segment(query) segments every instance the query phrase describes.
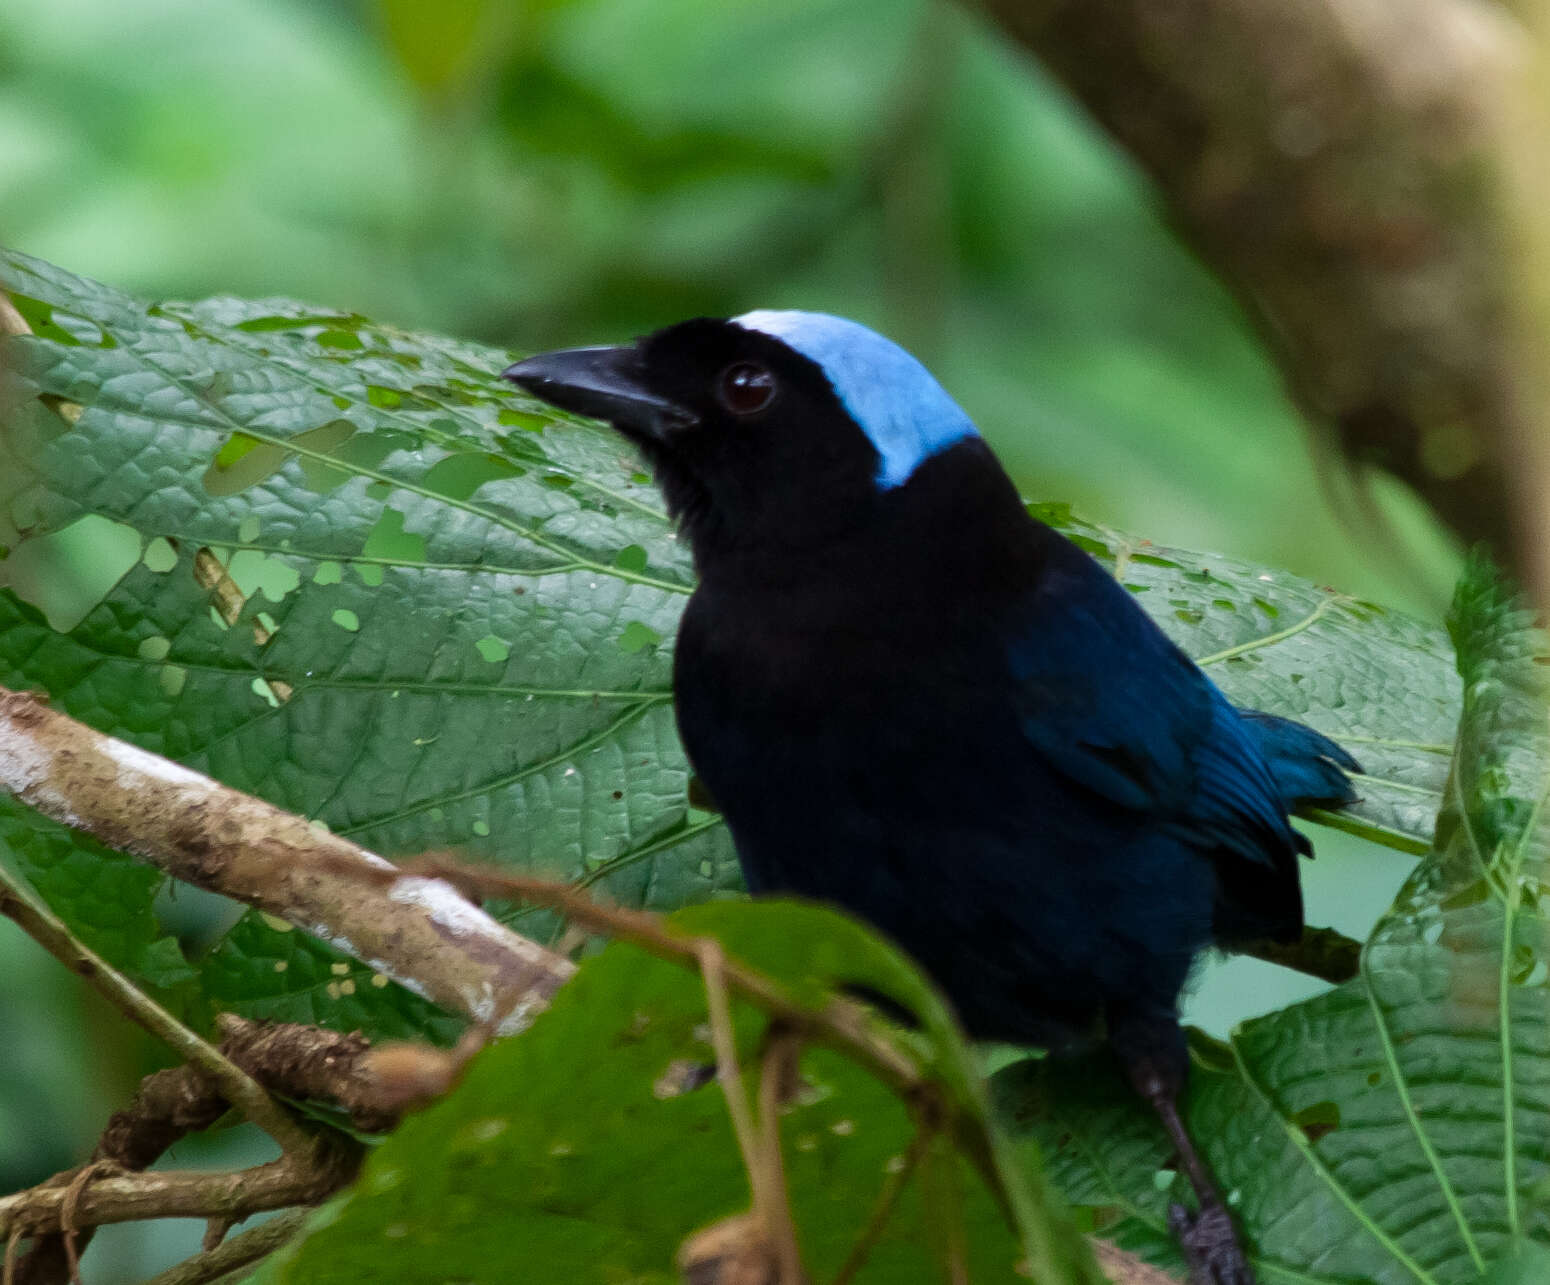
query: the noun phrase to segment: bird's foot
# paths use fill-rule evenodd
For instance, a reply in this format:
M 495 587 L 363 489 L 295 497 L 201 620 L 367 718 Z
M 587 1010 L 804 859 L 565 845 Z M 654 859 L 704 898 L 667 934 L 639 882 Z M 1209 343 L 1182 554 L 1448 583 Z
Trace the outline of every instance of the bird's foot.
M 1227 1210 L 1222 1204 L 1212 1202 L 1193 1215 L 1176 1203 L 1169 1210 L 1169 1227 L 1184 1252 L 1189 1267 L 1191 1285 L 1257 1285 L 1248 1258 Z

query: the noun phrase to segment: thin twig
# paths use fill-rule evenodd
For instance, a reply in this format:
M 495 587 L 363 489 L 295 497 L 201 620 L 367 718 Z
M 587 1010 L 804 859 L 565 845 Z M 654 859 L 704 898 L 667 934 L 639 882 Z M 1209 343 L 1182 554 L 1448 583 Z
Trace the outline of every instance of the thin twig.
M 780 985 L 728 958 L 721 967 L 728 989 L 763 1009 L 767 1014 L 803 1030 L 808 1038 L 844 1052 L 905 1101 L 920 1109 L 929 1104 L 944 1114 L 944 1125 L 999 1199 L 1004 1199 L 1004 1188 L 997 1163 L 979 1121 L 950 1108 L 938 1085 L 927 1079 L 913 1058 L 874 1029 L 867 1009 L 852 1000 L 833 996 L 818 1011 L 794 1001 Z M 401 869 L 355 871 L 358 877 L 381 881 L 412 872 L 448 881 L 468 894 L 483 898 L 519 900 L 557 910 L 591 930 L 627 941 L 663 959 L 700 970 L 699 938 L 672 932 L 651 913 L 601 905 L 569 885 L 440 860 L 405 864 Z
M 183 1059 L 210 1077 L 227 1101 L 247 1119 L 268 1133 L 288 1153 L 305 1153 L 311 1150 L 311 1138 L 267 1092 L 218 1050 L 180 1022 L 72 934 L 52 912 L 34 903 L 14 875 L 0 862 L 0 913 L 11 919 L 69 969 L 85 979 L 132 1020 L 163 1041 Z
M 950 1150 L 944 1152 L 934 1146 L 928 1146 L 923 1167 L 923 1182 L 927 1189 L 927 1202 L 941 1219 L 946 1272 L 949 1285 L 968 1285 L 962 1204 L 954 1153 Z
M 20 1243 L 23 1237 L 23 1230 L 19 1223 L 11 1227 L 7 1236 L 4 1260 L 3 1285 L 15 1285 Z
M 237 1221 L 232 1215 L 221 1215 L 207 1221 L 206 1228 L 201 1241 L 201 1249 L 205 1251 L 213 1251 L 222 1244 Z
M 769 1039 L 762 1061 L 758 1095 L 759 1109 L 761 1182 L 767 1193 L 765 1230 L 776 1255 L 781 1285 L 799 1285 L 805 1279 L 789 1202 L 779 1125 L 781 1104 L 787 1086 L 795 1081 L 797 1065 L 802 1045 L 799 1033 L 790 1029 L 777 1029 Z
M 707 997 L 707 1009 L 716 1063 L 716 1075 L 725 1098 L 734 1133 L 745 1167 L 749 1174 L 755 1208 L 763 1212 L 765 1194 L 761 1192 L 758 1140 L 741 1077 L 735 1046 L 735 1033 L 731 1018 L 724 975 L 725 957 L 719 943 L 709 938 L 697 943 L 697 952 Z
M 291 1240 L 302 1228 L 312 1213 L 311 1209 L 295 1209 L 278 1215 L 254 1228 L 226 1240 L 218 1246 L 199 1253 L 146 1281 L 143 1285 L 205 1285 L 262 1259 Z
M 869 1216 L 866 1226 L 833 1280 L 831 1285 L 849 1285 L 864 1265 L 872 1249 L 885 1231 L 903 1191 L 935 1137 L 935 1128 L 923 1124 L 915 1134 L 897 1169 L 890 1173 Z
M 763 1242 L 774 1249 L 779 1285 L 798 1285 L 802 1278 L 785 1187 L 778 1129 L 772 1141 L 768 1128 L 774 1109 L 765 1114 L 764 1091 L 767 1074 L 760 1081 L 761 1124 L 765 1127 L 761 1137 L 752 1117 L 736 1053 L 735 1030 L 731 1016 L 724 973 L 726 961 L 720 942 L 706 938 L 695 943 L 707 997 L 707 1009 L 718 1076 L 752 1191 L 754 1214 Z
M 568 885 L 441 861 L 409 864 L 383 872 L 362 872 L 363 877 L 382 881 L 410 871 L 442 878 L 483 898 L 519 900 L 557 910 L 593 931 L 629 941 L 661 958 L 700 969 L 700 938 L 672 932 L 649 912 L 602 905 Z M 724 959 L 721 971 L 728 989 L 777 1017 L 809 1030 L 813 1036 L 852 1055 L 903 1097 L 921 1088 L 924 1082 L 915 1060 L 869 1027 L 866 1009 L 850 1000 L 833 998 L 818 1012 L 799 1004 L 774 982 L 730 959 Z
M 59 1229 L 62 1235 L 69 1278 L 73 1285 L 81 1285 L 77 1244 L 78 1229 L 76 1221 L 76 1215 L 82 1193 L 94 1177 L 111 1170 L 110 1166 L 97 1161 L 81 1167 L 66 1187 L 64 1199 L 61 1205 Z

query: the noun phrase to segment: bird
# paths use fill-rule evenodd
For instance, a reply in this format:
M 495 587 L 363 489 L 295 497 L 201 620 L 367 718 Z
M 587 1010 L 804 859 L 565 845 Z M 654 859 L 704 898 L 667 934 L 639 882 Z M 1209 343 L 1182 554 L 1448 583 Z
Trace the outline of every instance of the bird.
M 503 378 L 557 407 L 607 422 L 642 453 L 691 552 L 698 580 L 680 622 L 673 659 L 676 719 L 690 765 L 724 816 L 750 893 L 798 895 L 839 906 L 893 938 L 936 981 L 972 1038 L 1066 1051 L 1107 1041 L 1136 1092 L 1156 1110 L 1195 1192 L 1197 1209 L 1171 1219 L 1197 1282 L 1249 1285 L 1254 1275 L 1223 1198 L 1179 1114 L 1189 1066 L 1178 1001 L 1195 959 L 1209 946 L 1298 939 L 1304 922 L 1297 863 L 1312 847 L 1288 820 L 1295 807 L 1351 803 L 1357 762 L 1333 741 L 1295 721 L 1235 707 L 1096 559 L 1034 516 L 967 414 L 918 360 L 884 336 L 852 320 L 803 310 L 760 310 L 729 318 L 691 318 L 626 344 L 546 352 L 512 364 Z

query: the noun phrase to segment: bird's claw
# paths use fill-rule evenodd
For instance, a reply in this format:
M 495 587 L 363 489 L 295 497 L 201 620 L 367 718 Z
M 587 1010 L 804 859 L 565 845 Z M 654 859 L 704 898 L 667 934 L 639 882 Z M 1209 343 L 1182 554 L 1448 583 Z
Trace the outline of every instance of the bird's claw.
M 1184 1252 L 1189 1267 L 1191 1285 L 1256 1285 L 1254 1274 L 1227 1209 L 1221 1204 L 1212 1202 L 1193 1215 L 1176 1203 L 1169 1210 L 1169 1227 Z

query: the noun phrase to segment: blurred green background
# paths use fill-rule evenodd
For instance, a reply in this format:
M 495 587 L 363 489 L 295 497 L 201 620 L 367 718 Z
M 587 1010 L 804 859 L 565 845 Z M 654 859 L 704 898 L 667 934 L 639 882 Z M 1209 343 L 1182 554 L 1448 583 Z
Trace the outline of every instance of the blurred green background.
M 1164 542 L 1229 551 L 1431 617 L 1441 610 L 1458 555 L 1397 486 L 1355 480 L 1314 447 L 1234 301 L 1172 237 L 1146 185 L 1028 59 L 957 8 L 891 0 L 529 0 L 8 0 L 0 9 L 0 242 L 145 296 L 282 295 L 521 349 L 622 339 L 688 315 L 793 306 L 848 313 L 906 342 L 970 411 L 1030 497 L 1071 501 L 1082 515 Z M 6 924 L 0 931 L 0 1189 L 9 1190 L 82 1158 L 109 1111 L 159 1058 Z M 1310 890 L 1310 919 L 1363 934 L 1409 861 L 1324 832 Z M 1238 964 L 1203 978 L 1191 1015 L 1215 1030 L 1314 988 L 1267 966 Z M 198 1228 L 113 1233 L 88 1261 L 88 1281 L 135 1280 L 194 1246 Z M 188 1144 L 171 1161 L 191 1164 L 209 1148 Z

